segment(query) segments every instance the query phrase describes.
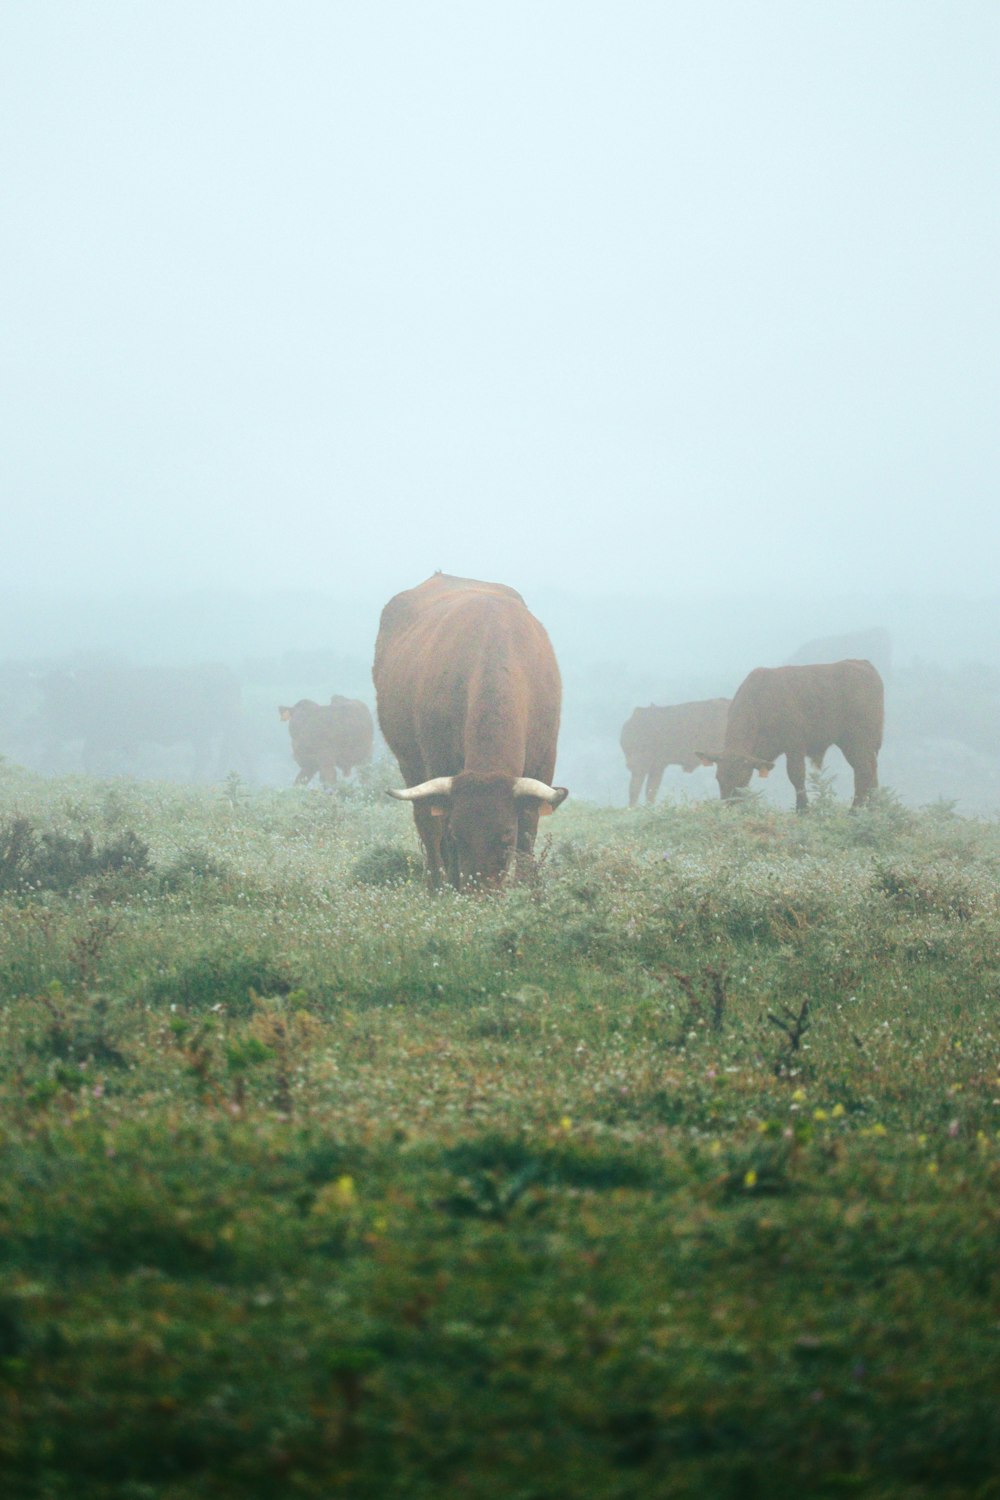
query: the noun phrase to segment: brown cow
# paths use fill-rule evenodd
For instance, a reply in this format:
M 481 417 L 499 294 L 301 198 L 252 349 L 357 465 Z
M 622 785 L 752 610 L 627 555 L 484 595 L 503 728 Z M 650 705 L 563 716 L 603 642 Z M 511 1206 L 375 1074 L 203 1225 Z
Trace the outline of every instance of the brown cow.
M 766 778 L 778 756 L 785 753 L 787 774 L 796 792 L 796 810 L 803 811 L 809 806 L 805 788 L 805 759 L 820 767 L 827 748 L 837 744 L 854 771 L 854 807 L 858 807 L 878 784 L 877 757 L 882 741 L 884 688 L 879 672 L 867 660 L 845 660 L 836 663 L 759 668 L 749 673 L 731 702 L 723 750 L 698 752 L 704 764 L 716 764 L 721 796 L 726 799 L 748 784 L 754 770 Z
M 397 758 L 407 787 L 389 794 L 412 803 L 416 825 L 425 850 L 429 884 L 437 889 L 444 873 L 457 889 L 472 881 L 491 886 L 502 878 L 516 849 L 524 864 L 530 862 L 539 816 L 555 810 L 569 793 L 552 785 L 561 703 L 560 675 L 549 638 L 517 592 L 505 586 L 438 574 L 391 599 L 382 613 L 373 669 L 379 723 L 388 745 Z
M 620 741 L 630 773 L 629 806 L 636 807 L 645 780 L 647 806 L 653 806 L 667 765 L 678 765 L 686 772 L 692 772 L 701 763 L 696 746 L 700 744 L 720 744 L 724 742 L 729 699 L 720 698 L 666 706 L 650 704 L 648 708 L 637 707 L 622 729 Z
M 345 775 L 371 759 L 373 744 L 373 722 L 369 709 L 362 701 L 335 695 L 326 706 L 304 698 L 293 706 L 279 706 L 279 718 L 289 724 L 293 756 L 300 768 L 295 780 L 295 786 L 307 785 L 318 771 L 323 787 L 336 784 L 338 768 Z

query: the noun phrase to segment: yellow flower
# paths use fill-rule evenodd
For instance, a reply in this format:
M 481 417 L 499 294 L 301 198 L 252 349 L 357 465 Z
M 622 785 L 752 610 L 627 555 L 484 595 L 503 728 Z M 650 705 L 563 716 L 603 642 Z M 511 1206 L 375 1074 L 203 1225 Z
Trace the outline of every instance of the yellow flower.
M 564 1115 L 559 1121 L 560 1129 L 567 1134 L 572 1128 L 572 1119 L 568 1116 Z
M 354 1207 L 357 1201 L 357 1195 L 354 1180 L 351 1176 L 346 1174 L 322 1187 L 318 1192 L 312 1206 L 312 1212 L 319 1215 L 341 1212 Z
M 836 1119 L 842 1118 L 845 1113 L 845 1108 L 841 1103 L 837 1103 L 832 1110 L 832 1117 Z
M 757 1172 L 751 1168 L 746 1173 L 744 1177 L 744 1186 L 750 1190 L 757 1184 Z
M 818 1108 L 813 1111 L 813 1118 L 817 1121 L 823 1121 L 827 1119 L 828 1115 L 827 1111 L 821 1108 Z
M 342 1175 L 336 1182 L 333 1195 L 336 1201 L 347 1207 L 353 1204 L 356 1198 L 356 1191 L 353 1178 L 349 1175 Z
M 792 1100 L 799 1103 L 804 1102 L 806 1098 L 806 1094 L 805 1090 L 801 1088 L 797 1088 L 792 1095 Z

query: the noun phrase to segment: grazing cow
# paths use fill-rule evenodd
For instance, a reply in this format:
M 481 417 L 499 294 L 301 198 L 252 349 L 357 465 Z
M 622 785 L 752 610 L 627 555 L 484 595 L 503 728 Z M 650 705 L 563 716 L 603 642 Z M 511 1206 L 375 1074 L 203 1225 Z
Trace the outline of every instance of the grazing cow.
M 715 764 L 722 798 L 728 798 L 748 784 L 754 770 L 766 778 L 779 755 L 785 754 L 787 774 L 796 792 L 796 810 L 803 811 L 809 806 L 805 788 L 805 758 L 818 767 L 830 745 L 837 745 L 854 771 L 854 807 L 860 806 L 877 783 L 877 757 L 882 741 L 884 692 L 882 678 L 867 660 L 845 660 L 836 663 L 757 668 L 747 676 L 731 702 L 723 749 L 698 752 L 703 764 Z
M 549 637 L 518 594 L 509 587 L 439 574 L 391 599 L 382 613 L 373 668 L 380 728 L 398 762 L 407 788 L 389 794 L 412 803 L 432 889 L 439 887 L 443 872 L 457 889 L 471 882 L 492 886 L 502 878 L 516 850 L 524 864 L 530 862 L 539 816 L 555 810 L 569 793 L 552 785 L 561 705 L 561 679 Z
M 355 767 L 370 762 L 373 745 L 373 722 L 369 709 L 362 701 L 336 695 L 324 706 L 304 698 L 292 706 L 279 706 L 279 718 L 289 726 L 293 756 L 300 768 L 295 780 L 295 786 L 307 785 L 318 772 L 323 787 L 336 784 L 338 768 L 346 777 Z
M 691 772 L 701 764 L 696 746 L 700 744 L 720 744 L 724 742 L 729 699 L 720 698 L 668 706 L 650 705 L 646 708 L 637 707 L 622 729 L 620 741 L 630 773 L 629 806 L 636 807 L 645 780 L 647 806 L 654 805 L 666 765 L 678 765 L 686 772 Z

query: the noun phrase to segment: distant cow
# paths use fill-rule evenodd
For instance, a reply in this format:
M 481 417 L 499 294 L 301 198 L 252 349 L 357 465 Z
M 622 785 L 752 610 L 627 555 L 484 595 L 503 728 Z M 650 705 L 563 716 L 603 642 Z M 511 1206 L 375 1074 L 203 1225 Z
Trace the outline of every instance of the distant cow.
M 818 767 L 830 745 L 837 745 L 854 771 L 854 806 L 858 807 L 878 784 L 877 759 L 883 732 L 883 681 L 874 666 L 866 660 L 846 660 L 835 663 L 754 669 L 744 680 L 730 704 L 726 736 L 722 750 L 698 752 L 703 763 L 716 765 L 721 796 L 726 799 L 748 784 L 754 770 L 766 778 L 779 755 L 785 754 L 787 774 L 796 792 L 796 809 L 803 812 L 808 804 L 805 788 L 805 761 L 807 757 Z
M 873 627 L 868 629 L 852 631 L 841 635 L 816 638 L 799 647 L 788 660 L 790 665 L 834 663 L 847 659 L 864 659 L 870 661 L 884 678 L 891 676 L 892 654 L 892 636 L 885 627 Z
M 725 737 L 729 699 L 720 698 L 668 706 L 650 705 L 646 708 L 637 707 L 622 729 L 620 741 L 630 773 L 629 806 L 636 807 L 645 781 L 647 806 L 654 805 L 666 766 L 678 765 L 686 772 L 692 772 L 701 763 L 696 747 L 701 744 L 723 744 Z
M 58 758 L 66 746 L 79 742 L 84 771 L 97 775 L 132 773 L 141 762 L 140 753 L 146 746 L 179 746 L 190 748 L 190 774 L 194 779 L 223 774 L 243 759 L 241 690 L 237 678 L 225 667 L 210 664 L 182 667 L 112 664 L 51 671 L 38 680 L 41 703 L 26 728 L 49 762 Z
M 336 785 L 338 768 L 344 776 L 371 759 L 373 744 L 373 722 L 369 709 L 362 701 L 335 695 L 325 706 L 304 698 L 292 706 L 279 706 L 279 717 L 289 725 L 293 757 L 300 767 L 294 785 L 307 785 L 318 772 L 323 786 Z
M 549 638 L 517 592 L 505 586 L 436 574 L 417 587 L 394 596 L 382 613 L 373 669 L 380 728 L 400 766 L 407 788 L 389 794 L 412 803 L 432 889 L 440 884 L 443 872 L 458 889 L 471 881 L 492 885 L 502 878 L 515 851 L 526 861 L 531 858 L 539 816 L 557 808 L 569 793 L 552 785 L 561 705 L 561 679 Z

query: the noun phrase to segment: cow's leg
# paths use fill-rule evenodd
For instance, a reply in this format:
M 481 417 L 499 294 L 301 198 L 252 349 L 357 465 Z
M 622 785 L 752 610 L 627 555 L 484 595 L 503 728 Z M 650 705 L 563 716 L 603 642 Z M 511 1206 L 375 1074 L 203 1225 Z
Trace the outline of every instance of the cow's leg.
M 417 801 L 413 806 L 415 822 L 425 853 L 427 879 L 429 888 L 434 892 L 440 888 L 444 871 L 441 848 L 442 840 L 446 819 L 442 816 L 436 815 L 433 808 Z
M 337 769 L 335 764 L 330 761 L 323 761 L 320 765 L 320 778 L 322 786 L 326 789 L 330 789 L 337 785 Z
M 640 770 L 631 772 L 629 791 L 629 807 L 633 808 L 637 805 L 646 773 L 645 770 Z
M 539 810 L 537 805 L 527 805 L 529 800 L 525 798 L 525 804 L 518 808 L 517 850 L 522 853 L 532 854 L 537 833 L 539 817 Z
M 874 750 L 859 750 L 852 748 L 843 752 L 854 773 L 854 794 L 852 806 L 857 808 L 863 805 L 872 791 L 878 787 L 877 754 Z
M 518 809 L 518 828 L 515 861 L 515 873 L 517 881 L 528 880 L 536 873 L 536 867 L 533 851 L 537 833 L 539 811 L 537 806 L 524 805 Z
M 786 768 L 788 776 L 796 792 L 796 812 L 805 812 L 808 808 L 808 800 L 806 792 L 805 754 L 798 752 L 786 752 Z
M 294 786 L 303 786 L 307 785 L 315 774 L 316 766 L 303 765 L 296 776 L 294 782 Z
M 665 766 L 657 766 L 650 771 L 646 787 L 646 800 L 647 806 L 652 807 L 655 803 L 665 770 Z

